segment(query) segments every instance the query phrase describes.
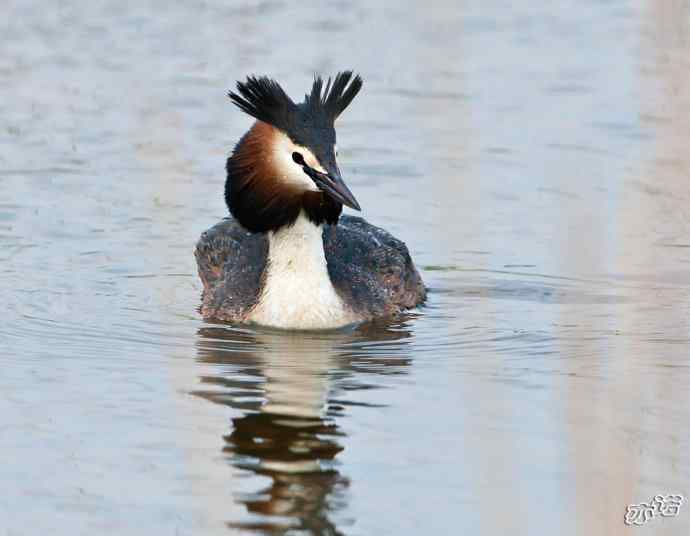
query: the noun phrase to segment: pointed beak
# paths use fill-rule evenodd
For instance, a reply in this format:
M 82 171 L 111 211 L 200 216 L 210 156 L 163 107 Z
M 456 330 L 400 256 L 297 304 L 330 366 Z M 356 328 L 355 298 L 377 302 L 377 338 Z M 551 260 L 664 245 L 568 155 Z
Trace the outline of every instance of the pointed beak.
M 336 165 L 329 165 L 326 173 L 319 172 L 305 164 L 303 167 L 304 172 L 316 183 L 317 187 L 336 201 L 357 211 L 361 211 L 361 207 L 341 177 L 339 169 Z

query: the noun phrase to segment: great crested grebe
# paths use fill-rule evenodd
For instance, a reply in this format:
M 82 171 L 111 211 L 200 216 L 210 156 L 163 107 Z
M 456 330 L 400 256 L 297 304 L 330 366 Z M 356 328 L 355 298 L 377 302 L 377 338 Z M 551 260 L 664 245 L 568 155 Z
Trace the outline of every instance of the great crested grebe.
M 421 304 L 426 296 L 425 287 L 404 243 L 360 218 L 341 215 L 343 205 L 360 211 L 360 206 L 342 179 L 336 160 L 336 137 L 334 122 L 362 88 L 362 79 L 346 70 L 324 84 L 320 77 L 315 78 L 311 91 L 302 103 L 295 104 L 276 81 L 265 77 L 248 77 L 246 81 L 237 83 L 237 93 L 228 92 L 232 103 L 257 120 L 237 144 L 226 165 L 225 199 L 231 216 L 202 234 L 195 251 L 200 276 L 204 287 L 201 309 L 204 318 L 243 323 L 249 322 L 286 329 L 330 329 L 392 315 Z

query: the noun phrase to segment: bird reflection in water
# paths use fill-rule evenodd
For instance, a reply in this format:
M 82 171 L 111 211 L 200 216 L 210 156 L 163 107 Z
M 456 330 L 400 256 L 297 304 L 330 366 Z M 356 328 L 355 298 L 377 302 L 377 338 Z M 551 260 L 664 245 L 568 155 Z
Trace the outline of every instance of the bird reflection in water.
M 411 338 L 403 319 L 393 323 L 364 325 L 350 332 L 306 333 L 238 330 L 223 326 L 201 328 L 198 333 L 198 361 L 213 365 L 213 375 L 201 376 L 202 388 L 192 393 L 213 402 L 229 406 L 242 413 L 233 419 L 231 432 L 224 436 L 224 452 L 235 467 L 272 478 L 267 488 L 237 498 L 258 521 L 230 521 L 228 527 L 268 534 L 280 534 L 295 530 L 304 530 L 311 534 L 343 534 L 336 525 L 349 524 L 347 519 L 334 519 L 346 503 L 346 491 L 350 480 L 338 470 L 337 456 L 343 449 L 340 439 L 345 435 L 336 420 L 353 401 L 348 400 L 347 392 L 375 387 L 377 374 L 404 374 L 410 362 L 407 350 Z

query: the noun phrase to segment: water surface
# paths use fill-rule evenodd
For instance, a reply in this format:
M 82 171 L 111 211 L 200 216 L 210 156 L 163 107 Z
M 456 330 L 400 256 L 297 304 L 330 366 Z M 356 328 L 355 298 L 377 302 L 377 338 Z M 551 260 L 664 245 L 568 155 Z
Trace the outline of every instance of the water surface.
M 690 504 L 676 518 L 655 518 L 644 528 L 624 526 L 625 507 L 661 493 L 690 494 L 690 232 L 690 7 L 687 2 L 468 2 L 327 3 L 245 2 L 162 3 L 73 2 L 68 8 L 23 1 L 6 3 L 0 38 L 0 296 L 6 310 L 0 328 L 0 480 L 6 489 L 0 505 L 1 534 L 514 534 L 689 534 Z M 250 123 L 223 95 L 235 80 L 253 72 L 273 75 L 296 97 L 306 91 L 314 72 L 332 73 L 346 67 L 362 73 L 367 85 L 338 124 L 341 169 L 369 219 L 406 241 L 430 290 L 427 306 L 395 321 L 335 333 L 295 334 L 206 323 L 197 315 L 201 289 L 192 253 L 198 235 L 227 214 L 222 197 L 224 157 Z

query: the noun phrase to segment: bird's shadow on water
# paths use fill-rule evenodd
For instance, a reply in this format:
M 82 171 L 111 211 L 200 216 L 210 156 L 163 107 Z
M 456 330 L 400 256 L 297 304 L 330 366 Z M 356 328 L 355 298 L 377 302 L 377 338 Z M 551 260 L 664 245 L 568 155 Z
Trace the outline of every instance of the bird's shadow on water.
M 224 444 L 222 450 L 231 464 L 251 474 L 269 477 L 271 482 L 252 493 L 236 496 L 235 500 L 246 507 L 252 521 L 228 520 L 229 528 L 268 534 L 280 534 L 295 530 L 305 530 L 312 534 L 342 534 L 342 525 L 350 523 L 337 515 L 347 505 L 349 481 L 338 461 L 346 434 L 339 422 L 350 406 L 373 406 L 355 395 L 354 391 L 377 388 L 383 375 L 406 374 L 411 361 L 410 346 L 413 337 L 408 327 L 411 317 L 391 321 L 367 324 L 350 330 L 327 332 L 293 332 L 235 328 L 225 325 L 208 325 L 199 329 L 197 335 L 197 361 L 210 366 L 211 373 L 200 377 L 201 386 L 191 393 L 210 401 L 232 407 L 234 416 L 228 429 L 220 431 Z

